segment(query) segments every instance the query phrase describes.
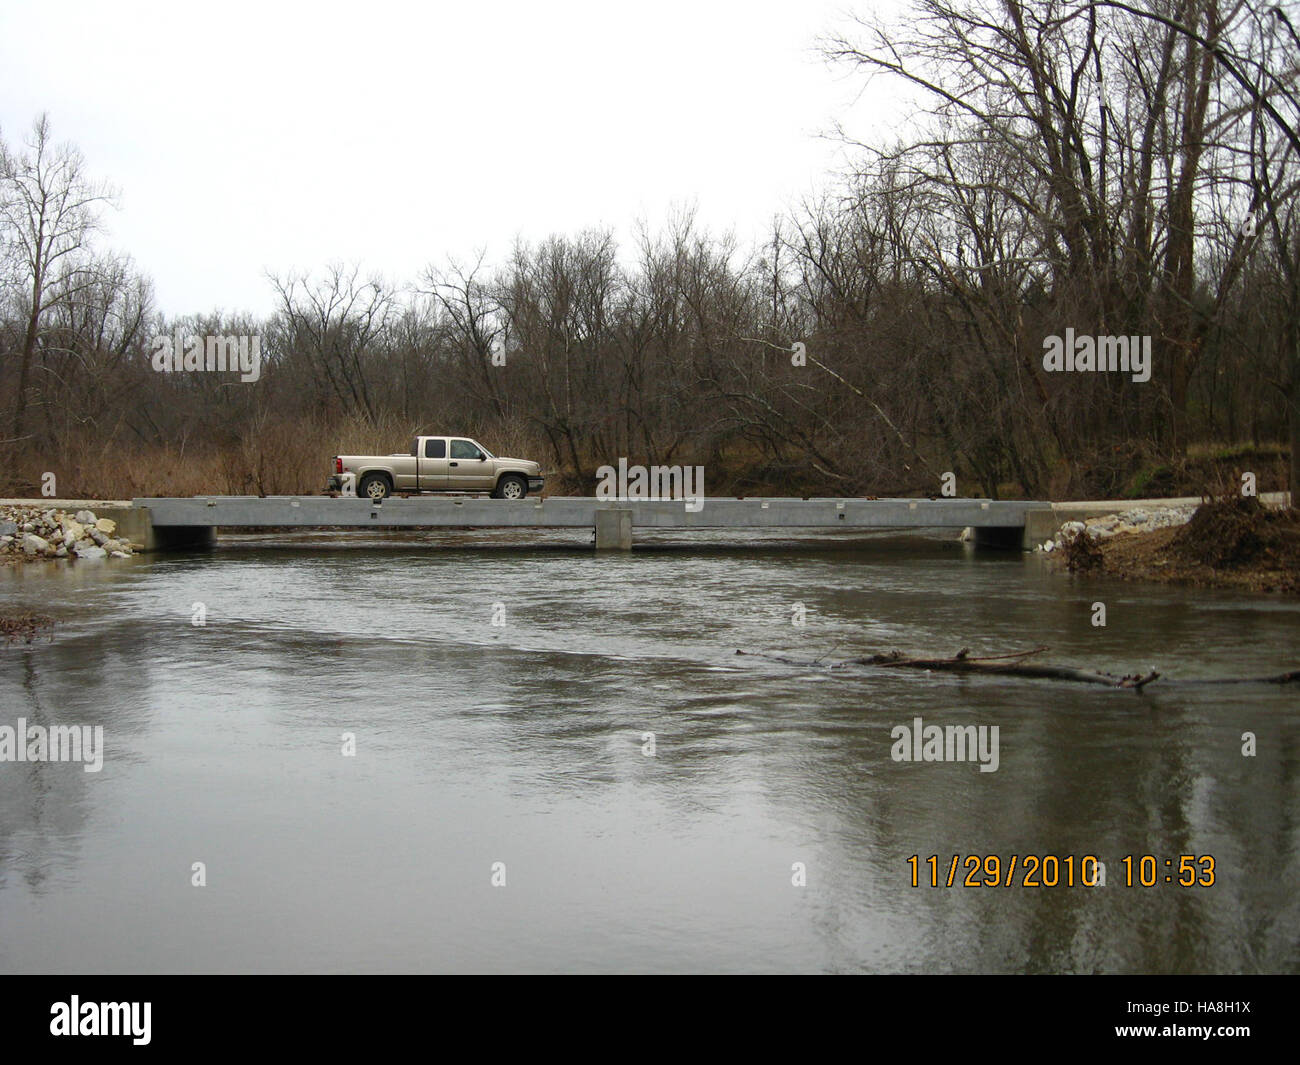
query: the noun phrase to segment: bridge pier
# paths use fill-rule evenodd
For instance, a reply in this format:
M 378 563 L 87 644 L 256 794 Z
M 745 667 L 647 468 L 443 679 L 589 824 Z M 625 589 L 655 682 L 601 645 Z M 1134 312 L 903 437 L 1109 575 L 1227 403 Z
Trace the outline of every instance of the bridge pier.
M 616 550 L 631 551 L 633 543 L 632 510 L 608 508 L 595 510 L 595 546 L 597 550 Z

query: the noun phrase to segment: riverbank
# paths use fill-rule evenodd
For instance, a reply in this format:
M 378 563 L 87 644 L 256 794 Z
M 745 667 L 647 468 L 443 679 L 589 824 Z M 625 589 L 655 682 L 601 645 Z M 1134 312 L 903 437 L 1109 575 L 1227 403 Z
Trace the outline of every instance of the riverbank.
M 36 503 L 11 502 L 0 504 L 0 565 L 13 565 L 25 562 L 56 560 L 96 561 L 111 558 L 129 558 L 140 547 L 124 536 L 117 535 L 117 523 L 111 519 L 97 516 L 92 509 L 84 507 L 71 511 L 61 506 L 49 506 Z
M 1182 500 L 1171 506 L 1144 507 L 1067 523 L 1040 549 L 1052 556 L 1054 564 L 1067 571 L 1095 573 L 1122 579 L 1300 595 L 1300 512 L 1293 508 L 1266 504 L 1253 496 L 1203 502 L 1191 508 Z

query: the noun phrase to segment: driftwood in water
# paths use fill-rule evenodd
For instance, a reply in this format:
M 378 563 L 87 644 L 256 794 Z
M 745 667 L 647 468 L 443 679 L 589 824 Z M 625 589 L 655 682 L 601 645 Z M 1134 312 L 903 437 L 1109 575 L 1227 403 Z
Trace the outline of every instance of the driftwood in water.
M 8 645 L 20 640 L 30 645 L 37 636 L 47 634 L 52 641 L 53 637 L 54 619 L 48 616 L 31 613 L 12 616 L 0 616 L 0 635 Z
M 1046 651 L 1047 647 L 1039 647 L 1028 651 L 1003 655 L 972 658 L 966 648 L 950 658 L 919 658 L 907 657 L 896 651 L 850 660 L 850 664 L 913 668 L 929 670 L 1018 676 L 1045 679 L 1054 679 L 1097 684 L 1113 687 L 1141 688 L 1159 678 L 1160 674 L 1153 670 L 1143 674 L 1118 675 L 1079 669 L 1074 667 L 1029 663 L 1024 659 Z
M 1030 650 L 999 655 L 972 657 L 966 647 L 950 658 L 910 657 L 896 651 L 830 663 L 830 668 L 841 668 L 852 665 L 863 665 L 893 668 L 908 668 L 969 674 L 1002 675 L 1089 683 L 1118 688 L 1140 689 L 1162 677 L 1157 671 L 1120 675 L 1065 666 L 1026 662 L 1028 658 L 1048 650 L 1044 645 Z M 1280 674 L 1258 677 L 1168 680 L 1164 683 L 1181 685 L 1251 683 L 1300 683 L 1300 669 Z M 822 665 L 822 660 L 804 662 L 773 655 L 761 654 L 757 656 L 796 665 Z M 756 653 L 737 650 L 738 655 L 752 655 Z

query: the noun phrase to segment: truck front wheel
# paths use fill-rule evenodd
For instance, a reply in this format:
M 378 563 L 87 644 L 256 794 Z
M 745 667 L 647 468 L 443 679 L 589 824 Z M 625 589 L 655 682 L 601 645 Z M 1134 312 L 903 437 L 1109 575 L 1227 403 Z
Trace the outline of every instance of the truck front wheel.
M 519 475 L 510 474 L 502 477 L 492 493 L 492 498 L 505 499 L 523 499 L 527 494 L 527 481 Z
M 373 500 L 381 500 L 391 494 L 391 484 L 383 473 L 368 473 L 362 477 L 357 487 L 357 492 L 359 496 Z

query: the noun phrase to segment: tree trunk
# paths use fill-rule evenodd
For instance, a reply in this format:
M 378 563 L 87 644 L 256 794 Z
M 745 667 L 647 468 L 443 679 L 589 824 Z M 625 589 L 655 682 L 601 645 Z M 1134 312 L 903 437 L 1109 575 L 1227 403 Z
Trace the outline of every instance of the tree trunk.
M 16 446 L 20 446 L 24 431 L 31 362 L 34 355 L 39 328 L 40 307 L 39 288 L 33 295 L 33 308 L 26 328 L 20 360 L 18 390 L 16 398 L 12 435 Z
M 1295 332 L 1295 340 L 1292 350 L 1290 377 L 1287 395 L 1287 417 L 1289 429 L 1289 480 L 1290 506 L 1300 508 L 1300 327 Z

